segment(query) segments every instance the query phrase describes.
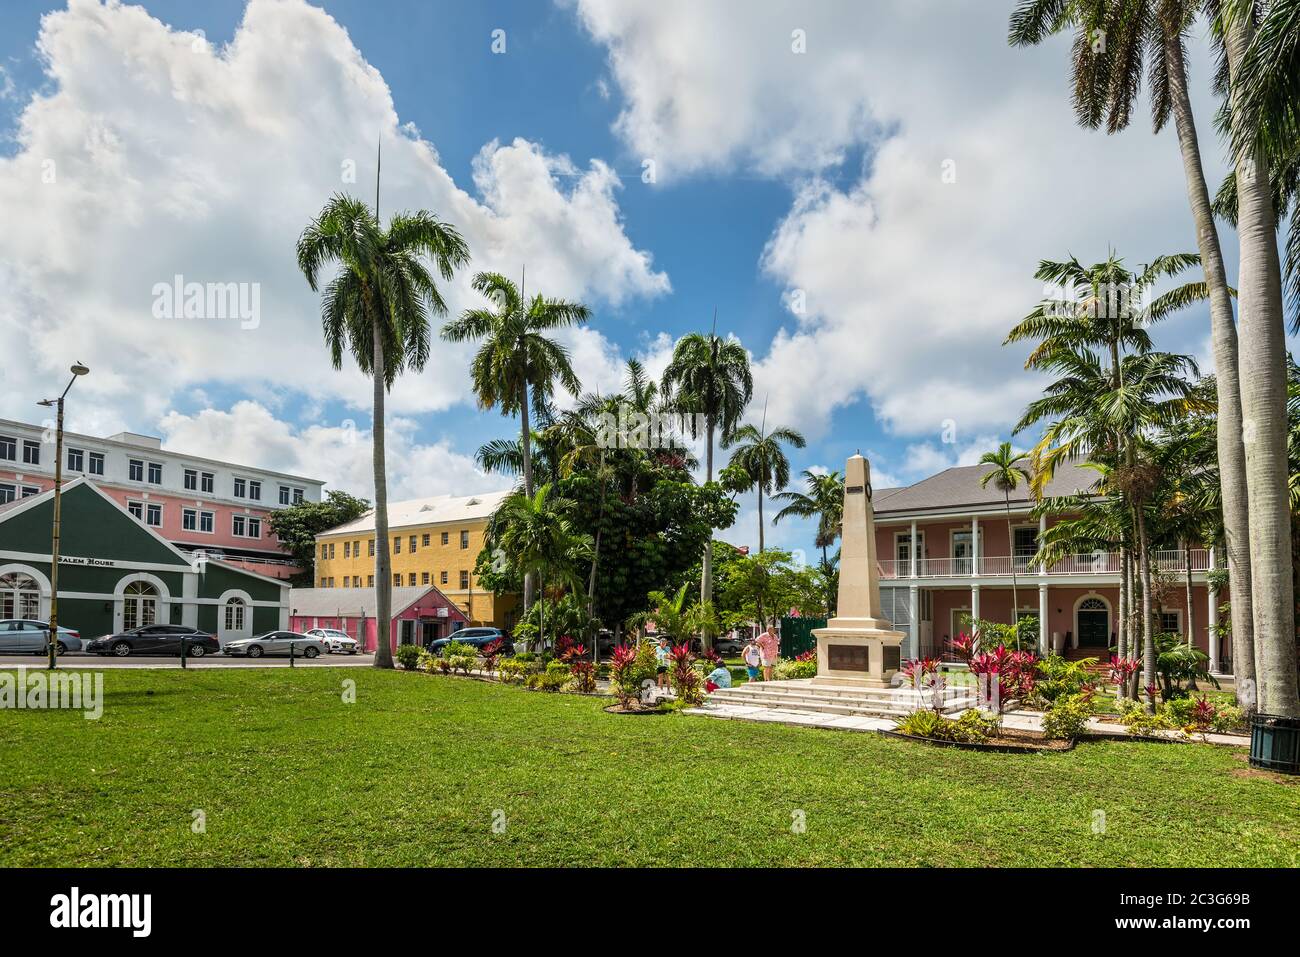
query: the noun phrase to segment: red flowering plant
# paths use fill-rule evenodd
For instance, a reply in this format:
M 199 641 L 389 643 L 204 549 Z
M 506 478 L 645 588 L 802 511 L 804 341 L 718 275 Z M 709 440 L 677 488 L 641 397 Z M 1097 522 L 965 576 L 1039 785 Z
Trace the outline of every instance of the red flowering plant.
M 1021 699 L 1032 693 L 1036 680 L 1037 658 L 1033 653 L 1021 651 L 1012 652 L 1000 645 L 995 650 L 974 655 L 970 660 L 970 672 L 979 678 L 979 697 L 982 704 L 988 705 L 989 709 L 999 714 L 1012 699 Z
M 699 659 L 708 661 L 716 667 L 725 664 L 722 655 L 712 648 L 708 648 L 701 651 L 698 656 Z
M 620 643 L 613 651 L 610 666 L 611 689 L 624 709 L 629 708 L 638 700 L 639 692 L 635 678 L 637 661 L 637 652 L 635 647 Z
M 500 657 L 504 650 L 505 644 L 503 639 L 496 639 L 483 646 L 480 652 L 484 659 L 484 670 L 490 673 L 494 672 L 497 658 Z
M 684 705 L 696 705 L 703 701 L 701 676 L 695 667 L 696 656 L 687 644 L 680 644 L 672 647 L 670 674 L 672 686 L 678 701 Z
M 798 662 L 806 662 L 811 661 L 815 662 L 817 659 L 817 654 L 814 648 L 799 655 L 794 659 Z
M 1117 686 L 1122 696 L 1129 696 L 1134 677 L 1142 667 L 1140 659 L 1133 657 L 1121 657 L 1117 655 L 1112 655 L 1109 660 L 1108 679 Z
M 946 684 L 940 671 L 941 660 L 931 657 L 924 657 L 919 659 L 909 659 L 902 666 L 900 673 L 914 690 L 931 699 L 931 707 L 937 712 L 941 712 L 943 705 L 943 691 Z
M 963 633 L 948 642 L 952 654 L 960 660 L 968 662 L 975 656 L 976 648 L 976 639 L 971 635 Z

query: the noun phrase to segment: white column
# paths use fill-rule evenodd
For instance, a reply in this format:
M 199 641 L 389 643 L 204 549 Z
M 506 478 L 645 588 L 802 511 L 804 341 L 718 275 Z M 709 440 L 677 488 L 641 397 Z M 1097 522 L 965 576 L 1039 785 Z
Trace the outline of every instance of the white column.
M 919 646 L 919 589 L 914 583 L 909 589 L 910 652 L 909 657 L 914 659 L 920 657 Z
M 971 531 L 972 577 L 977 576 L 979 571 L 979 563 L 980 555 L 978 517 L 972 516 L 971 523 Z
M 909 577 L 913 579 L 917 578 L 918 564 L 918 555 L 917 522 L 913 520 L 910 527 L 910 546 L 909 550 L 910 562 L 910 570 Z
M 1218 617 L 1218 596 L 1217 591 L 1212 584 L 1207 584 L 1208 604 L 1207 624 L 1208 644 L 1208 670 L 1212 673 L 1220 673 L 1220 652 L 1219 639 L 1217 631 Z M 1216 569 L 1216 552 L 1212 546 L 1209 550 L 1209 567 L 1212 572 Z
M 980 618 L 979 595 L 980 597 L 979 585 L 971 585 L 971 616 L 974 620 Z
M 1046 514 L 1040 516 L 1039 523 L 1039 531 L 1038 542 L 1040 548 L 1043 536 L 1046 530 Z M 1047 572 L 1047 568 L 1045 563 L 1040 564 L 1038 573 L 1044 576 Z
M 1044 583 L 1039 585 L 1039 607 L 1040 629 L 1040 654 L 1045 655 L 1050 651 L 1048 624 L 1049 602 L 1048 585 Z

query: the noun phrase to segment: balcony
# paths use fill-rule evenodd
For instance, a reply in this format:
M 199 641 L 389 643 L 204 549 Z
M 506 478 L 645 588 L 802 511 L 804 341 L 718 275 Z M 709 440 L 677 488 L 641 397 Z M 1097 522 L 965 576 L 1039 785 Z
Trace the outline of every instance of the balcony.
M 963 577 L 992 578 L 1010 578 L 1013 572 L 1018 576 L 1034 577 L 1040 574 L 1039 567 L 1032 564 L 1028 556 L 983 556 L 979 558 L 926 558 L 916 560 L 916 579 L 929 579 Z M 1098 551 L 1067 556 L 1046 568 L 1046 576 L 1119 575 L 1121 569 L 1120 552 Z M 1151 553 L 1152 568 L 1167 573 L 1186 573 L 1189 556 L 1193 574 L 1209 571 L 1209 551 L 1205 549 L 1155 551 Z M 910 561 L 883 560 L 878 563 L 881 580 L 913 579 Z

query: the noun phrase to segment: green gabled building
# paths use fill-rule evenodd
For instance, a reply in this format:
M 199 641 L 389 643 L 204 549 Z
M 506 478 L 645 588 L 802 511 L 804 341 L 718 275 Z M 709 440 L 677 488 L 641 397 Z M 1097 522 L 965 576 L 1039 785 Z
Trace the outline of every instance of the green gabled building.
M 164 540 L 86 478 L 77 478 L 63 486 L 59 582 L 59 624 L 78 630 L 84 639 L 156 622 L 188 625 L 215 635 L 221 642 L 288 627 L 289 585 L 216 560 L 192 556 Z M 49 618 L 53 490 L 0 506 L 0 618 Z

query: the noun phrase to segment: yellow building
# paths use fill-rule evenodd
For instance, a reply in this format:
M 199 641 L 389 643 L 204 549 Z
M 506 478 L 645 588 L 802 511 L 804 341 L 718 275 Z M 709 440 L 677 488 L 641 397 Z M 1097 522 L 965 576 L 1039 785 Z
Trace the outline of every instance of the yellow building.
M 512 628 L 518 617 L 519 595 L 496 595 L 482 590 L 473 569 L 483 545 L 488 519 L 509 492 L 496 492 L 462 497 L 438 496 L 389 504 L 389 546 L 394 587 L 436 587 L 466 614 L 470 624 Z M 316 585 L 320 588 L 351 588 L 374 587 L 374 512 L 316 536 Z

